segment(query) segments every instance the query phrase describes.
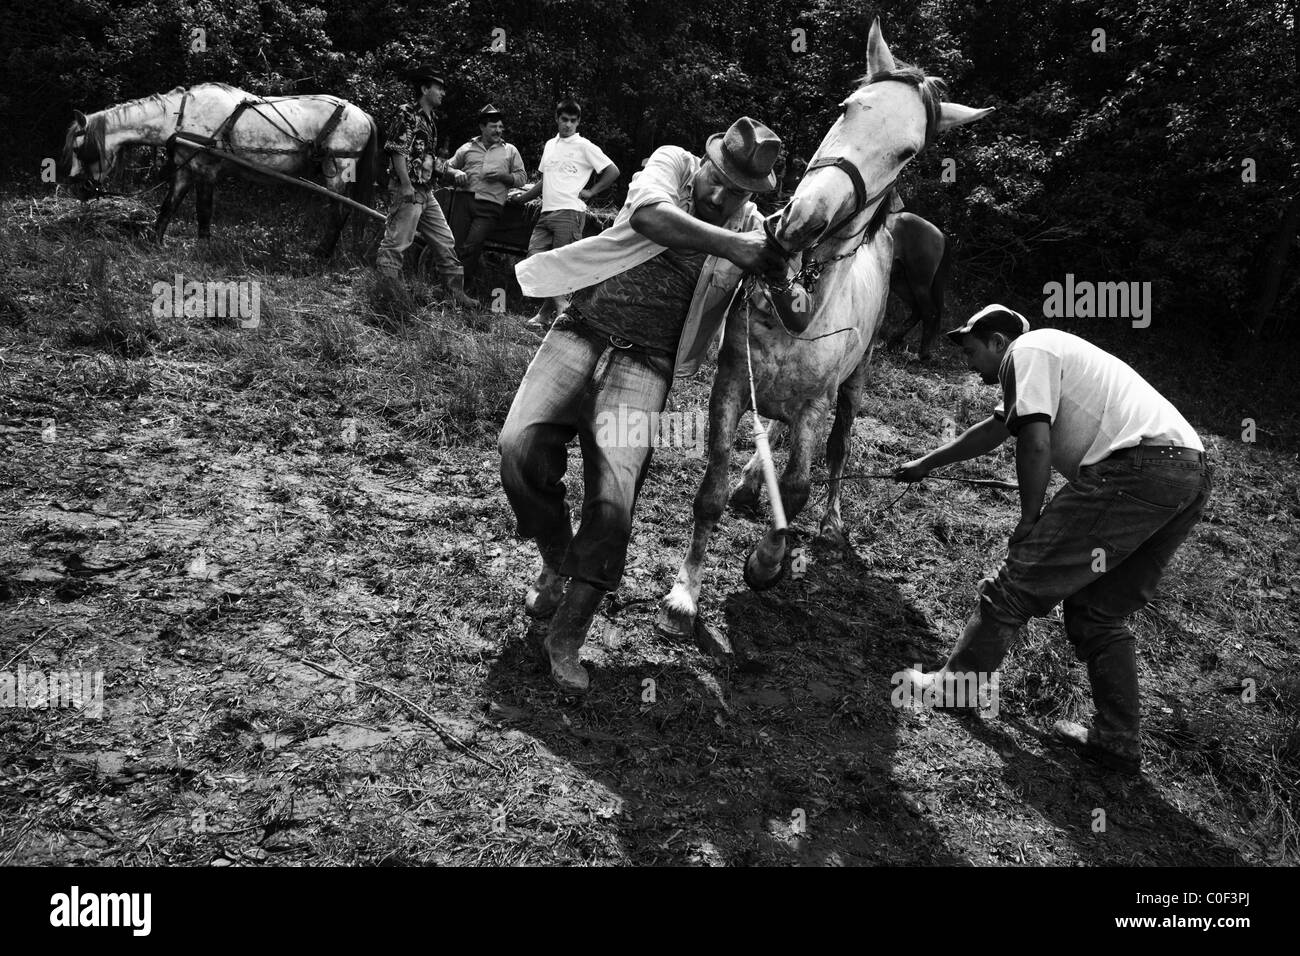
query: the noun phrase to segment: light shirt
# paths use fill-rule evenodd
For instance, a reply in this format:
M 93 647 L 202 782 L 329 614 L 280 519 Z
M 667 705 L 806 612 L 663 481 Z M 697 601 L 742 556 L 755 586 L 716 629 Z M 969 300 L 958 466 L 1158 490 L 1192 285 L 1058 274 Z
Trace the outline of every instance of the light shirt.
M 511 187 L 502 181 L 485 181 L 484 176 L 490 173 L 508 173 L 512 175 L 514 187 L 524 186 L 527 178 L 521 155 L 513 145 L 503 141 L 487 146 L 481 137 L 476 137 L 461 146 L 448 162 L 448 166 L 466 172 L 469 177 L 469 184 L 465 191 L 471 191 L 476 198 L 504 205 Z
M 1174 445 L 1204 451 L 1204 446 L 1193 428 L 1169 401 L 1122 360 L 1077 336 L 1056 329 L 1038 329 L 1013 339 L 998 370 L 1004 397 L 993 413 L 1014 435 L 1029 421 L 1049 422 L 1053 467 L 1068 479 L 1075 480 L 1080 467 L 1097 463 L 1116 451 L 1142 444 Z
M 693 214 L 692 182 L 703 161 L 678 146 L 662 146 L 651 155 L 644 169 L 633 176 L 625 203 L 611 227 L 599 234 L 558 249 L 530 256 L 516 264 L 516 273 L 523 295 L 536 298 L 566 296 L 626 271 L 653 258 L 667 248 L 638 233 L 631 225 L 632 214 L 642 207 L 666 202 Z M 708 255 L 698 279 L 679 342 L 676 360 L 676 376 L 688 376 L 698 369 L 713 338 L 718 334 L 743 276 L 742 268 L 726 259 Z M 754 203 L 747 201 L 723 227 L 734 232 L 761 230 L 764 222 Z
M 555 136 L 544 145 L 540 169 L 542 176 L 542 213 L 568 209 L 586 212 L 587 207 L 579 194 L 589 181 L 591 174 L 603 172 L 612 162 L 600 148 L 576 133 L 566 138 Z

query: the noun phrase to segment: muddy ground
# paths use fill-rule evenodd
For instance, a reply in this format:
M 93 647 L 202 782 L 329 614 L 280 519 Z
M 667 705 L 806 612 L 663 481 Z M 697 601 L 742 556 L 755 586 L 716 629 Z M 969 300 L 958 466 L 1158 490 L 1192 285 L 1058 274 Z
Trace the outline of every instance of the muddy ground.
M 1017 511 L 1010 493 L 928 481 L 902 497 L 891 482 L 855 482 L 844 496 L 849 552 L 810 549 L 806 574 L 760 595 L 743 586 L 739 565 L 763 524 L 729 514 L 714 542 L 700 629 L 734 646 L 727 658 L 658 636 L 653 620 L 690 536 L 690 501 L 704 468 L 694 449 L 660 448 L 642 496 L 626 579 L 599 616 L 585 651 L 594 691 L 580 704 L 560 698 L 535 660 L 521 597 L 538 564 L 535 547 L 515 539 L 492 438 L 536 339 L 522 329 L 523 305 L 465 320 L 428 293 L 417 317 L 396 327 L 371 312 L 360 238 L 325 272 L 298 252 L 296 227 L 265 239 L 257 219 L 226 212 L 227 237 L 200 244 L 186 220 L 162 250 L 120 235 L 87 243 L 8 202 L 1 250 L 13 266 L 0 288 L 0 671 L 103 671 L 103 716 L 44 707 L 0 709 L 0 864 L 815 864 L 1294 864 L 1300 747 L 1295 533 L 1300 513 L 1293 407 L 1259 413 L 1262 441 L 1244 443 L 1235 422 L 1252 401 L 1179 371 L 1157 381 L 1190 411 L 1218 464 L 1218 494 L 1149 608 L 1133 619 L 1142 658 L 1147 776 L 1133 783 L 1095 768 L 1045 740 L 1053 719 L 1088 714 L 1087 678 L 1069 653 L 1059 618 L 1033 622 L 1005 665 L 997 717 L 908 712 L 890 704 L 891 676 L 905 666 L 938 664 L 968 613 L 976 580 L 998 564 Z M 853 471 L 883 471 L 984 415 L 995 397 L 946 352 L 934 367 L 882 354 L 855 438 Z M 250 277 L 262 281 L 263 319 L 256 329 L 204 317 L 150 321 L 150 286 L 179 272 L 193 278 Z M 1010 447 L 955 473 L 1015 480 Z M 670 408 L 693 413 L 707 404 L 707 374 L 675 392 Z M 798 524 L 815 531 L 820 490 Z M 1135 348 L 1131 361 L 1144 373 L 1160 364 Z M 582 493 L 576 448 L 568 487 Z

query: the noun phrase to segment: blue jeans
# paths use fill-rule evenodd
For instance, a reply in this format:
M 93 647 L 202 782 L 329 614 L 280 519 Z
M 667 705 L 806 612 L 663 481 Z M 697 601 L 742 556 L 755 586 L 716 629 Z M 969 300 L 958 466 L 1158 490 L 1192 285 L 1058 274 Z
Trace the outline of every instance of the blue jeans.
M 636 501 L 650 464 L 654 441 L 620 433 L 609 424 L 663 412 L 673 376 L 673 357 L 615 346 L 608 338 L 562 317 L 546 336 L 520 384 L 499 439 L 502 483 L 517 520 L 518 535 L 536 540 L 545 560 L 561 573 L 607 591 L 616 588 L 623 574 Z M 577 435 L 583 458 L 584 494 L 578 531 L 572 532 L 564 479 L 567 466 L 567 443 Z
M 1114 456 L 1080 470 L 1079 476 L 1055 495 L 1028 536 L 1010 547 L 1008 555 L 995 574 L 979 583 L 981 609 L 985 617 L 1013 629 L 1063 603 L 1065 627 L 1078 659 L 1084 662 L 1114 642 L 1133 640 L 1124 619 L 1150 602 L 1166 567 L 1199 518 L 1213 488 L 1209 467 L 1202 462 Z M 974 669 L 989 671 L 996 669 L 1005 653 L 1006 629 L 1002 642 L 992 637 L 997 628 L 990 626 L 987 641 L 978 636 L 969 648 Z

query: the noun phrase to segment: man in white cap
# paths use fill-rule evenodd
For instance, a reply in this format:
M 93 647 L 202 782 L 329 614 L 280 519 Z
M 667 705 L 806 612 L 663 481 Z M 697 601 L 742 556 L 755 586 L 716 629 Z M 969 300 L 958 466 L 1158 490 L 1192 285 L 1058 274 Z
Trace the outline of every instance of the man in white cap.
M 943 698 L 943 687 L 984 681 L 996 671 L 1023 623 L 1063 603 L 1065 630 L 1079 660 L 1086 663 L 1096 710 L 1091 729 L 1069 721 L 1057 721 L 1056 736 L 1112 769 L 1129 774 L 1140 773 L 1140 703 L 1135 641 L 1124 620 L 1152 600 L 1162 573 L 1199 518 L 1211 492 L 1211 477 L 1200 438 L 1179 411 L 1126 363 L 1077 336 L 1054 329 L 1029 330 L 1029 322 L 1015 311 L 994 303 L 948 334 L 986 384 L 1001 386 L 1003 397 L 991 416 L 947 444 L 895 470 L 895 481 L 919 481 L 934 469 L 988 453 L 1014 434 L 1022 516 L 1011 535 L 1008 554 L 995 574 L 980 582 L 978 604 L 943 668 L 934 673 L 904 672 L 914 697 Z M 1070 482 L 1042 508 L 1052 466 Z
M 743 116 L 726 131 L 709 138 L 703 159 L 677 146 L 659 147 L 631 182 L 627 199 L 613 225 L 600 234 L 524 260 L 515 267 L 523 293 L 535 297 L 565 296 L 595 286 L 589 300 L 557 317 L 520 384 L 500 437 L 502 480 L 521 536 L 537 540 L 543 567 L 525 599 L 525 611 L 536 617 L 553 617 L 544 645 L 554 682 L 567 693 L 587 691 L 590 679 L 578 656 L 602 596 L 617 586 L 623 574 L 636 500 L 649 467 L 653 441 L 646 433 L 607 436 L 601 421 L 651 421 L 664 409 L 673 377 L 692 374 L 700 365 L 746 272 L 784 281 L 788 266 L 783 252 L 766 240 L 762 218 L 750 197 L 775 188 L 774 170 L 781 140 L 764 124 Z M 568 441 L 578 436 L 584 463 L 584 497 L 579 528 L 572 530 L 564 482 Z M 801 331 L 809 313 L 795 313 L 790 292 L 773 295 L 785 323 Z

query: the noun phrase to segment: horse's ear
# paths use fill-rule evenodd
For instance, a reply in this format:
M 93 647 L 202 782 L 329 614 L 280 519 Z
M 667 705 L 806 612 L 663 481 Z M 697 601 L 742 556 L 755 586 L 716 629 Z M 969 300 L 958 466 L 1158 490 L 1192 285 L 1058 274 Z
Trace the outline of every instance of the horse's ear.
M 80 128 L 85 129 L 87 125 L 87 118 L 85 114 L 78 110 L 74 110 L 74 121 Z
M 961 104 L 941 101 L 937 132 L 942 133 L 952 128 L 976 121 L 984 117 L 993 111 L 993 107 L 978 109 L 969 107 Z
M 873 22 L 869 35 L 867 55 L 867 70 L 868 76 L 874 76 L 879 73 L 893 71 L 896 67 L 895 61 L 884 39 L 878 16 Z

